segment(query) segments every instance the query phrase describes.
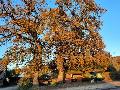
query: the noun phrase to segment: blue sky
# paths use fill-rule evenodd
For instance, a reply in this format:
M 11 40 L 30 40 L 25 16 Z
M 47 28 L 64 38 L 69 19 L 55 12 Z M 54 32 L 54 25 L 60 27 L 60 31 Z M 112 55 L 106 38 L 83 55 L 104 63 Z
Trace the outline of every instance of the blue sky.
M 105 14 L 104 13 L 102 17 L 103 23 L 103 27 L 102 25 L 101 30 L 100 32 L 104 42 L 106 46 L 105 50 L 111 53 L 111 55 L 115 56 L 119 56 L 120 54 L 120 29 L 119 31 L 120 21 L 119 23 L 120 19 L 120 0 L 96 0 L 98 4 L 99 4 L 103 7 L 107 9 L 107 12 Z M 4 45 L 6 46 L 0 47 L 0 58 L 4 56 L 3 55 L 8 45 Z M 1 25 L 1 20 L 0 23 Z M 14 0 L 16 1 L 18 0 Z
M 119 31 L 120 27 L 119 29 L 120 23 L 120 0 L 96 0 L 101 6 L 107 9 L 107 12 L 102 16 L 103 24 L 103 25 L 100 32 L 102 37 L 103 37 L 103 40 L 106 46 L 105 50 L 106 50 L 112 54 L 110 55 L 116 56 L 120 56 L 120 29 Z

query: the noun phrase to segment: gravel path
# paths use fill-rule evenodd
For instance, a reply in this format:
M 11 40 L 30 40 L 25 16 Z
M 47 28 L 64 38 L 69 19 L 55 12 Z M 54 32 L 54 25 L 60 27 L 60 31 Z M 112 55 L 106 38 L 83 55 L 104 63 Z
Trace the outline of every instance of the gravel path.
M 12 87 L 0 88 L 0 90 L 17 90 L 17 86 L 10 86 Z
M 105 89 L 109 90 L 107 89 L 113 90 L 111 89 L 116 90 L 118 88 L 114 86 L 109 84 L 103 83 L 105 84 L 101 83 L 103 84 L 97 84 L 87 85 L 75 87 L 69 88 L 70 87 L 66 88 L 61 88 L 56 90 L 107 90 Z M 54 88 L 54 90 L 55 90 L 55 89 Z M 119 90 L 120 90 L 120 89 L 119 88 Z
M 115 83 L 117 82 L 103 83 L 92 83 L 94 84 L 86 83 L 82 83 L 82 84 L 79 82 L 75 82 L 73 83 L 74 82 L 70 83 L 60 84 L 55 87 L 51 86 L 42 86 L 41 85 L 40 90 L 120 90 L 120 86 L 119 88 L 118 85 L 116 87 Z M 17 88 L 17 86 L 11 86 L 13 87 L 0 88 L 0 90 L 16 90 Z
M 107 83 L 103 82 L 96 83 L 90 84 L 92 83 L 82 83 L 82 84 L 79 82 L 76 82 L 72 83 L 66 84 L 68 83 L 66 83 L 62 85 L 63 84 L 58 85 L 55 87 L 47 87 L 43 86 L 45 87 L 40 87 L 40 90 L 120 90 L 120 87 L 116 86 L 115 84 L 116 82 Z

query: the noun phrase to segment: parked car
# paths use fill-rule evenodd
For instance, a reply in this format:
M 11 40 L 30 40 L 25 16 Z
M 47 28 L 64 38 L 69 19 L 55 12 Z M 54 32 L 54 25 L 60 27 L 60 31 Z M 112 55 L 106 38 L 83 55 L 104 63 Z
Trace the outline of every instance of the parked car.
M 102 73 L 98 72 L 97 74 L 96 72 L 96 79 L 97 81 L 101 81 L 104 80 L 104 76 L 103 78 Z
M 101 75 L 103 74 L 99 72 L 91 72 L 84 74 L 83 82 L 84 81 L 90 81 L 91 83 L 99 81 L 101 81 L 105 78 Z

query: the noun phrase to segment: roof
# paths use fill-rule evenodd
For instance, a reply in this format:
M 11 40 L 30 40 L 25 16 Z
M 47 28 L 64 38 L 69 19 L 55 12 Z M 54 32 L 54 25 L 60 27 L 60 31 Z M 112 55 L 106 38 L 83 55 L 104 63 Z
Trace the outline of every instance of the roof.
M 6 67 L 2 62 L 2 60 L 0 60 L 0 71 L 4 71 L 6 68 Z

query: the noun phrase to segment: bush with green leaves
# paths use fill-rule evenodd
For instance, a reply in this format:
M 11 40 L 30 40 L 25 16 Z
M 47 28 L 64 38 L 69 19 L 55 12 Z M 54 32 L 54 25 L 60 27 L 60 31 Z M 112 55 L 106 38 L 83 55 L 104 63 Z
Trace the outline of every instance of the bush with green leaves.
M 20 79 L 18 83 L 18 90 L 29 90 L 32 86 L 32 80 L 29 78 L 24 77 Z

